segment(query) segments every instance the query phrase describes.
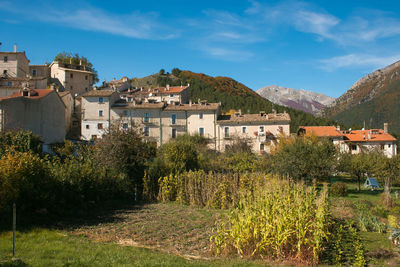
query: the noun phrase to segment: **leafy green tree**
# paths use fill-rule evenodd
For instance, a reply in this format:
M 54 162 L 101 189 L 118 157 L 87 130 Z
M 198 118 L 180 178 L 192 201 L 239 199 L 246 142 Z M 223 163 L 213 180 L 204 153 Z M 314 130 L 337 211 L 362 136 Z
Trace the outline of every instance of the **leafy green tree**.
M 174 75 L 176 77 L 178 77 L 181 72 L 182 71 L 178 68 L 173 68 L 171 72 L 173 76 Z
M 93 66 L 93 65 L 87 58 L 83 56 L 79 56 L 79 54 L 75 54 L 64 52 L 60 52 L 62 53 L 57 54 L 54 60 L 60 63 L 68 64 L 73 63 L 71 64 L 77 65 L 81 64 L 87 67 L 85 69 L 94 73 L 94 77 L 93 80 L 95 84 L 99 81 L 97 72 Z
M 8 131 L 0 132 L 0 157 L 7 151 L 5 150 L 12 148 L 12 150 L 22 152 L 26 152 L 31 151 L 38 154 L 42 153 L 42 141 L 40 136 L 34 134 L 30 131 L 25 131 L 22 130 L 18 131 Z
M 374 165 L 376 174 L 384 184 L 384 193 L 390 196 L 391 186 L 392 188 L 393 183 L 399 180 L 400 174 L 400 156 L 398 155 L 395 156 L 391 158 L 388 158 L 383 155 L 379 155 L 375 156 L 375 163 Z
M 357 181 L 357 188 L 359 192 L 361 189 L 361 183 L 365 178 L 365 174 L 372 173 L 375 163 L 374 158 L 377 158 L 372 154 L 368 153 L 364 153 L 354 154 L 345 153 L 340 155 L 340 164 L 341 170 L 347 172 L 356 177 Z
M 165 70 L 164 69 L 160 69 L 159 74 L 160 75 L 165 75 Z
M 337 149 L 332 142 L 326 139 L 320 140 L 313 136 L 303 136 L 305 137 L 287 138 L 282 138 L 279 143 L 276 150 L 272 155 L 272 168 L 274 172 L 286 177 L 290 177 L 296 180 L 304 180 L 310 182 L 314 179 L 320 180 L 328 178 L 333 173 L 333 168 L 336 162 Z
M 96 141 L 94 151 L 94 159 L 101 165 L 120 172 L 124 174 L 130 181 L 130 187 L 136 194 L 137 198 L 141 197 L 143 186 L 143 177 L 149 161 L 156 155 L 156 147 L 154 143 L 146 142 L 139 130 L 133 127 L 126 130 L 122 130 L 121 124 L 117 123 L 111 125 L 107 133 L 104 134 L 102 138 Z

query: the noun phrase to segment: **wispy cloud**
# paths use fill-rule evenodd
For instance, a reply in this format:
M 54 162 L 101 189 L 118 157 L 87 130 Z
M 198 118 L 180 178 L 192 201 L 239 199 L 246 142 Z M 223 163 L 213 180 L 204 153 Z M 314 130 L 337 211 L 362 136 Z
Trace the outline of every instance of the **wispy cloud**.
M 168 39 L 177 37 L 179 32 L 158 22 L 158 13 L 142 13 L 138 11 L 131 12 L 130 14 L 113 14 L 101 9 L 89 5 L 84 3 L 80 3 L 80 8 L 60 8 L 46 7 L 46 12 L 43 12 L 43 7 L 39 6 L 31 8 L 22 8 L 9 2 L 5 1 L 0 3 L 0 8 L 11 13 L 22 15 L 24 19 L 45 22 L 50 22 L 57 25 L 88 31 L 100 32 L 132 38 L 145 39 Z
M 210 56 L 223 59 L 227 61 L 237 62 L 240 61 L 244 61 L 249 59 L 254 56 L 252 52 L 236 49 L 231 49 L 220 47 L 212 47 L 206 46 L 201 48 L 202 52 L 203 51 Z
M 384 67 L 400 59 L 400 54 L 392 56 L 385 56 L 381 57 L 372 55 L 364 54 L 347 54 L 347 55 L 332 57 L 332 58 L 320 60 L 320 68 L 321 68 L 327 71 L 333 71 L 342 68 L 355 68 L 364 67 L 370 69 L 370 70 Z

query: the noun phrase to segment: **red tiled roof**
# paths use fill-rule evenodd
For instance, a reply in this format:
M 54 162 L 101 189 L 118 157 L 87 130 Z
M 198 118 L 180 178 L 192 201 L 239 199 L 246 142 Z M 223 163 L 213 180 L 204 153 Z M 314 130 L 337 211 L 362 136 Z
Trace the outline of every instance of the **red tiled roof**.
M 54 91 L 55 90 L 49 89 L 30 89 L 31 93 L 31 96 L 25 96 L 26 98 L 35 99 L 39 99 L 45 96 Z M 22 90 L 19 92 L 18 92 L 6 97 L 1 97 L 0 100 L 10 99 L 14 98 L 23 97 L 23 94 Z
M 396 138 L 380 129 L 374 129 L 370 130 L 354 130 L 349 133 L 344 133 L 346 143 L 347 142 L 369 142 L 390 141 L 394 141 L 398 140 Z M 371 133 L 370 135 L 368 134 Z
M 305 133 L 314 135 L 318 137 L 340 137 L 344 135 L 339 131 L 337 129 L 335 126 L 300 126 L 300 130 L 301 129 L 305 130 Z

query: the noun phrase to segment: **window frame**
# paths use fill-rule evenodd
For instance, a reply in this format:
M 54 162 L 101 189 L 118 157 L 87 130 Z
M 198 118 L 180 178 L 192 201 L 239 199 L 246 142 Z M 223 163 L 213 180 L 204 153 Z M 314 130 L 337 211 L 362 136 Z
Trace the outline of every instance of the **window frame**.
M 99 97 L 98 99 L 98 103 L 100 103 L 100 104 L 104 103 L 104 98 L 103 97 Z
M 242 126 L 242 134 L 246 134 L 247 132 L 247 127 L 246 126 Z
M 199 127 L 199 135 L 201 136 L 205 136 L 205 131 L 204 127 Z
M 177 118 L 176 114 L 171 114 L 171 124 L 174 125 L 176 124 L 176 116 Z
M 148 138 L 149 134 L 149 127 L 147 126 L 145 126 L 143 130 L 144 137 L 145 136 L 147 136 Z
M 146 112 L 144 114 L 143 122 L 148 123 L 150 118 L 149 114 L 150 113 Z
M 104 117 L 104 113 L 103 110 L 98 110 L 98 116 L 100 117 Z

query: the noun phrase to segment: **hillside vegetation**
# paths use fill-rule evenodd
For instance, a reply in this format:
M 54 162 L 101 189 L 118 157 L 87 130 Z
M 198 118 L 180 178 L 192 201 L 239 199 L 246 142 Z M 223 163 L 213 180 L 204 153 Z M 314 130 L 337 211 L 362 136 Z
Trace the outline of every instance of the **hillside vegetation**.
M 200 73 L 196 73 L 189 71 L 181 71 L 177 69 L 173 69 L 171 74 L 167 73 L 162 74 L 160 73 L 151 75 L 143 78 L 135 79 L 131 82 L 133 86 L 147 86 L 151 87 L 158 86 L 164 86 L 167 84 L 173 85 L 190 84 L 192 101 L 198 101 L 198 99 L 206 100 L 209 102 L 221 102 L 223 112 L 227 112 L 232 109 L 240 110 L 244 113 L 256 113 L 263 111 L 269 113 L 275 110 L 278 112 L 289 112 L 291 119 L 291 131 L 295 133 L 300 125 L 336 125 L 336 121 L 322 117 L 317 117 L 310 114 L 287 107 L 277 105 L 265 99 L 243 84 L 228 77 L 214 77 Z
M 383 123 L 388 122 L 390 126 L 389 130 L 394 133 L 400 133 L 400 104 L 400 61 L 399 61 L 383 69 L 378 70 L 362 78 L 357 82 L 331 106 L 325 109 L 323 113 L 326 116 L 349 125 L 355 124 L 362 125 L 365 123 L 367 128 L 383 128 Z

